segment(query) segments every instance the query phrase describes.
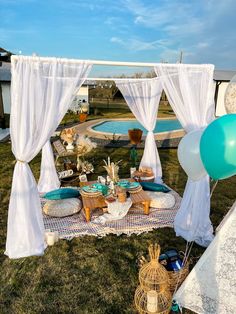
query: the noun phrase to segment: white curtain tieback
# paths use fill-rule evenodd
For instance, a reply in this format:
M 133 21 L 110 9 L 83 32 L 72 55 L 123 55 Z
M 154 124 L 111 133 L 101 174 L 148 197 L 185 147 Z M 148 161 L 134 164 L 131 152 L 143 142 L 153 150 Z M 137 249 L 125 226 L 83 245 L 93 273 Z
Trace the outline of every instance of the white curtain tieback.
M 23 160 L 16 159 L 15 162 L 26 163 L 28 162 L 25 161 L 21 161 Z

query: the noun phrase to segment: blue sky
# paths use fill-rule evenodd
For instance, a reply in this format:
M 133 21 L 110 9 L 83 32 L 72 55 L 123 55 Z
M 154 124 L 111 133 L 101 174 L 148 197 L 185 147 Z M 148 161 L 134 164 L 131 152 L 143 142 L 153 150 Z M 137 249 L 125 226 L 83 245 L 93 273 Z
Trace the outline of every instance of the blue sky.
M 219 69 L 236 69 L 236 0 L 230 0 L 135 0 L 98 0 L 94 1 L 68 0 L 0 0 L 0 46 L 16 53 L 20 51 L 25 55 L 36 53 L 41 56 L 55 56 L 71 58 L 126 61 L 155 62 L 165 61 L 174 63 L 178 60 L 181 49 L 183 53 L 183 62 L 188 63 L 213 63 Z M 126 71 L 122 68 L 100 68 L 93 73 L 104 75 L 118 74 Z

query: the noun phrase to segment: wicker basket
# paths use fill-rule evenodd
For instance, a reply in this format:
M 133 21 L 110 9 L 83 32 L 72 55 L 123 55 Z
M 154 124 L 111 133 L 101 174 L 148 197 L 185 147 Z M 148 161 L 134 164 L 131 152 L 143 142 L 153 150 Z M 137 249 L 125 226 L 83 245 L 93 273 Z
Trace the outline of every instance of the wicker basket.
M 189 269 L 190 261 L 187 261 L 184 266 L 183 268 L 182 268 L 178 271 L 168 271 L 169 279 L 170 277 L 169 283 L 169 287 L 172 294 L 173 294 L 176 288 L 176 284 L 178 289 L 182 283 L 188 275 L 189 273 Z M 183 258 L 184 256 L 183 252 L 181 257 Z
M 140 178 L 140 182 L 154 182 L 155 177 L 153 176 L 141 176 Z
M 143 182 L 154 182 L 154 178 L 155 179 L 152 169 L 151 171 L 147 171 L 140 169 L 139 171 L 135 171 L 133 174 L 133 178 L 134 177 L 138 180 L 136 181 Z

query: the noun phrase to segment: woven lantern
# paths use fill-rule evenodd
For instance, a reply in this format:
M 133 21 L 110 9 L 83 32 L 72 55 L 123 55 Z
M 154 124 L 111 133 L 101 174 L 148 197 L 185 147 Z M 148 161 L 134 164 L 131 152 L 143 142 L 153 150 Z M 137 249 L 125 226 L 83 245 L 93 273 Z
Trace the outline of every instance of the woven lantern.
M 135 305 L 138 311 L 143 314 L 148 313 L 164 314 L 168 314 L 170 310 L 172 297 L 169 288 L 169 278 L 168 273 L 164 267 L 158 262 L 160 253 L 160 246 L 156 244 L 154 246 L 150 244 L 149 249 L 150 261 L 143 264 L 140 270 L 139 275 L 140 286 L 136 289 L 135 296 Z

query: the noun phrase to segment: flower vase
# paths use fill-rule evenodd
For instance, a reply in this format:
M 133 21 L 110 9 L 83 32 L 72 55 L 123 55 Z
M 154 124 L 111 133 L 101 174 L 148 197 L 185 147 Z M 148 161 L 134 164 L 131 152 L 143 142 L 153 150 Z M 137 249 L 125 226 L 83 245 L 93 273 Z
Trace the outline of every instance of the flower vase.
M 131 167 L 130 170 L 130 177 L 133 178 L 133 175 L 136 170 L 136 167 Z
M 66 149 L 66 150 L 70 151 L 75 149 L 74 148 L 73 142 L 71 142 L 67 144 Z
M 109 186 L 109 188 L 113 196 L 117 195 L 116 194 L 115 185 L 114 181 L 111 180 Z

